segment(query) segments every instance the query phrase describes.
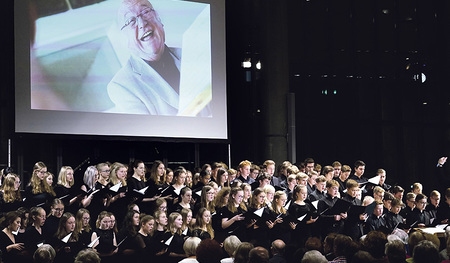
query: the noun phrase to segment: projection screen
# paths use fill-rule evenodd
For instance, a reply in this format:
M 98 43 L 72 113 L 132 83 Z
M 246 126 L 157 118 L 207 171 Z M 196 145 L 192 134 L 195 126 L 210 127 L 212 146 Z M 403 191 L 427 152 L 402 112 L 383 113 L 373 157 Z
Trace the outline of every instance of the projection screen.
M 174 0 L 140 0 L 136 1 L 106 0 L 78 7 L 70 6 L 71 1 L 61 0 L 68 3 L 68 9 L 54 13 L 39 6 L 27 10 L 27 0 L 17 0 L 15 4 L 15 67 L 16 80 L 15 95 L 15 132 L 24 133 L 155 137 L 217 139 L 227 139 L 225 24 L 225 8 L 223 0 L 186 1 Z

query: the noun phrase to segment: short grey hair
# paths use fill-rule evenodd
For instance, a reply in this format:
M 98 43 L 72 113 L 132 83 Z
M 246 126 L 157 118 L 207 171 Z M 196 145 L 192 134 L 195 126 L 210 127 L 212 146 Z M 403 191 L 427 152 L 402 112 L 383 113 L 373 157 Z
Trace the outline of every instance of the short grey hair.
M 312 250 L 307 252 L 306 252 L 303 257 L 301 263 L 328 263 L 328 261 L 324 255 L 318 251 L 316 250 Z

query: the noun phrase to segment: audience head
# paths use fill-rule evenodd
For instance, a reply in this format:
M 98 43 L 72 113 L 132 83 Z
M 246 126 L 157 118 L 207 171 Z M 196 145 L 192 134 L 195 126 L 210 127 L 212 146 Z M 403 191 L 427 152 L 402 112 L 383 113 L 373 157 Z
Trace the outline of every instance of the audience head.
M 271 251 L 272 255 L 278 254 L 283 255 L 285 250 L 286 245 L 284 241 L 280 239 L 276 239 L 278 240 L 274 240 L 271 245 Z
M 238 247 L 235 252 L 234 259 L 234 263 L 247 263 L 249 259 L 249 254 L 251 250 L 252 249 L 254 248 L 253 244 L 246 242 L 242 242 Z
M 101 260 L 97 253 L 94 250 L 90 249 L 84 249 L 79 252 L 75 258 L 74 263 L 100 263 Z
M 432 242 L 427 240 L 424 240 L 419 242 L 413 251 L 413 257 L 414 263 L 436 263 L 440 262 L 439 253 L 438 248 Z
M 201 239 L 197 237 L 191 237 L 187 238 L 183 245 L 183 249 L 185 253 L 188 257 L 192 256 L 196 256 L 196 251 L 201 241 Z
M 219 263 L 222 258 L 222 249 L 219 244 L 215 240 L 211 239 L 203 239 L 199 244 L 196 251 L 196 258 L 199 263 Z
M 42 246 L 38 247 L 33 255 L 33 262 L 36 263 L 51 263 L 54 261 L 56 254 L 55 250 L 54 249 L 51 245 L 47 244 L 43 244 Z
M 387 238 L 385 234 L 379 231 L 372 231 L 368 233 L 363 241 L 363 245 L 365 250 L 371 254 L 374 258 L 379 259 L 383 257 L 384 255 L 385 250 L 385 246 L 387 242 Z
M 237 249 L 242 242 L 241 242 L 237 236 L 233 235 L 231 235 L 226 238 L 223 243 L 223 246 L 225 250 L 230 257 L 234 257 L 234 254 Z
M 330 233 L 325 237 L 323 245 L 325 255 L 326 254 L 333 252 L 334 246 L 334 241 L 336 237 L 339 234 L 335 233 Z
M 304 255 L 301 261 L 301 263 L 328 263 L 328 261 L 325 256 L 318 251 L 316 250 L 310 250 L 312 251 L 307 251 Z
M 305 248 L 307 251 L 312 250 L 316 250 L 322 252 L 323 250 L 323 248 L 322 243 L 320 239 L 316 237 L 310 237 L 306 240 L 305 244 Z
M 354 263 L 372 263 L 377 261 L 375 259 L 369 252 L 361 250 L 357 252 L 353 255 L 351 262 Z
M 269 263 L 269 253 L 266 248 L 260 247 L 256 247 L 249 251 L 249 263 Z
M 333 248 L 334 254 L 336 257 L 341 256 L 346 256 L 346 249 L 351 246 L 352 240 L 349 236 L 338 234 L 334 240 L 334 244 Z
M 404 263 L 406 259 L 406 252 L 405 245 L 402 241 L 398 240 L 394 240 L 394 241 L 387 243 L 385 249 L 385 253 L 388 257 L 389 263 Z

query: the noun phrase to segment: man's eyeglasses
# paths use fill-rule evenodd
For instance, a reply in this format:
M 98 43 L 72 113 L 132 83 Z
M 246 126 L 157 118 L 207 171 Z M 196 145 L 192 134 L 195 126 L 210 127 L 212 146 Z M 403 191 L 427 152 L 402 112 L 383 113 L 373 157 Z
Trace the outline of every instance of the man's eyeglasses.
M 127 19 L 125 23 L 121 28 L 121 30 L 129 26 L 132 28 L 135 28 L 137 23 L 138 18 L 142 19 L 145 18 L 149 20 L 157 18 L 156 17 L 156 16 L 153 8 L 148 7 L 143 10 L 136 16 L 131 17 Z

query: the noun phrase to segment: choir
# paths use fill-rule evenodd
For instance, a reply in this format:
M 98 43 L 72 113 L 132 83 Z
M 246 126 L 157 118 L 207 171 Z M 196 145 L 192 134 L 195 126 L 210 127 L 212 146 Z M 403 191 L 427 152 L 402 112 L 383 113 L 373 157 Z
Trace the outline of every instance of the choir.
M 346 244 L 351 240 L 359 240 L 374 231 L 383 232 L 387 235 L 398 232 L 408 235 L 420 228 L 446 225 L 450 217 L 450 187 L 444 192 L 444 201 L 440 201 L 441 193 L 434 189 L 427 198 L 420 183 L 415 183 L 408 194 L 399 184 L 386 185 L 386 171 L 380 168 L 370 180 L 364 176 L 365 163 L 359 160 L 355 163 L 353 175 L 349 166 L 335 162 L 320 169 L 309 157 L 303 164 L 295 165 L 285 161 L 275 170 L 275 162 L 268 160 L 260 167 L 247 161 L 242 161 L 236 170 L 221 163 L 208 164 L 192 172 L 180 166 L 171 171 L 160 161 L 154 161 L 149 171 L 142 161 L 138 160 L 128 165 L 120 163 L 102 163 L 87 167 L 83 176 L 77 177 L 70 166 L 63 166 L 56 179 L 43 162 L 36 162 L 30 180 L 24 189 L 20 189 L 20 177 L 13 173 L 3 172 L 0 196 L 1 220 L 0 249 L 3 262 L 32 262 L 34 252 L 47 243 L 56 251 L 55 262 L 74 262 L 76 255 L 85 248 L 95 250 L 103 262 L 120 262 L 125 259 L 134 262 L 189 262 L 201 240 L 212 239 L 224 245 L 224 262 L 231 262 L 238 245 L 247 243 L 270 250 L 280 242 L 295 248 L 306 248 L 312 237 L 326 244 L 336 238 Z M 344 249 L 338 247 L 336 254 Z

